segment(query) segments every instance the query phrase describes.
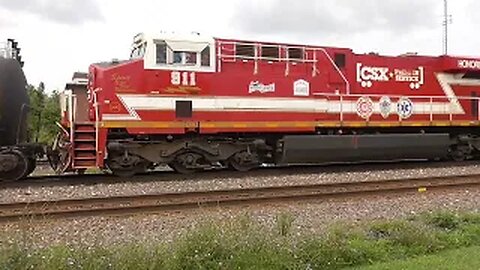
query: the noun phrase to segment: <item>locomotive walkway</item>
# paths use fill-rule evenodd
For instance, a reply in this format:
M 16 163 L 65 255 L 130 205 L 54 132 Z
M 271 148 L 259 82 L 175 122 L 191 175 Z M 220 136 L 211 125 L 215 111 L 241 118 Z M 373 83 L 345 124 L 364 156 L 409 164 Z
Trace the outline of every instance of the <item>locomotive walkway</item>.
M 52 201 L 41 201 L 24 203 L 0 204 L 0 222 L 24 221 L 38 219 L 53 219 L 98 216 L 117 216 L 152 213 L 159 213 L 165 211 L 173 211 L 192 210 L 201 208 L 243 205 L 257 205 L 265 203 L 279 203 L 297 201 L 320 200 L 357 197 L 393 195 L 399 194 L 425 192 L 436 190 L 464 189 L 478 186 L 480 182 L 480 174 L 474 175 L 440 177 L 366 182 L 343 183 L 269 187 L 242 189 L 234 189 L 177 193 L 169 193 L 145 195 L 76 199 L 72 199 Z

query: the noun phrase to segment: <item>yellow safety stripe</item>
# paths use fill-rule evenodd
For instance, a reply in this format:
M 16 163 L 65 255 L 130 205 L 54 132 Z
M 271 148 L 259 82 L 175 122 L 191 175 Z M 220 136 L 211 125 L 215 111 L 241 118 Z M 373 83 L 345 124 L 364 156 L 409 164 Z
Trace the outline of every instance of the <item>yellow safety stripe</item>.
M 215 122 L 211 121 L 201 122 L 177 121 L 101 121 L 99 127 L 106 128 L 142 128 L 165 129 L 183 128 L 190 129 L 200 128 L 207 129 L 227 129 L 231 128 L 238 129 L 243 129 L 266 128 L 270 129 L 299 128 L 307 129 L 322 128 L 326 127 L 330 128 L 337 127 L 337 128 L 344 127 L 352 128 L 373 127 L 437 127 L 460 126 L 468 127 L 469 126 L 480 126 L 480 121 L 439 121 L 411 122 L 407 121 L 399 122 L 380 122 L 346 121 L 342 122 L 334 121 L 298 121 L 300 122 L 291 121 L 250 122 L 224 121 Z

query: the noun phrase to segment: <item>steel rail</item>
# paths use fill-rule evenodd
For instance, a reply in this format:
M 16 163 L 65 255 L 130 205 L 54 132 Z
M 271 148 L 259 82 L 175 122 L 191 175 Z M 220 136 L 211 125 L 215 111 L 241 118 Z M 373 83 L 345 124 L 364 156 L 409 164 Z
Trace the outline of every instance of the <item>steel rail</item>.
M 14 182 L 0 182 L 0 189 L 42 187 L 69 186 L 122 183 L 128 182 L 137 183 L 164 181 L 201 181 L 226 178 L 230 178 L 265 177 L 283 175 L 287 176 L 324 173 L 328 174 L 349 172 L 353 173 L 366 172 L 378 172 L 386 170 L 397 170 L 426 169 L 452 167 L 460 167 L 477 165 L 479 161 L 455 162 L 448 161 L 443 162 L 409 161 L 397 162 L 364 163 L 330 164 L 323 164 L 316 166 L 310 166 L 302 165 L 287 167 L 266 167 L 248 172 L 235 172 L 224 170 L 215 170 L 203 172 L 188 176 L 168 171 L 162 171 L 150 172 L 143 175 L 138 175 L 133 178 L 126 179 L 103 173 L 79 175 L 60 175 L 32 176 L 22 181 Z
M 476 175 L 470 175 L 394 180 L 305 185 L 216 190 L 175 193 L 167 193 L 143 195 L 58 200 L 52 201 L 21 202 L 6 204 L 0 204 L 0 222 L 6 222 L 36 219 L 69 218 L 91 216 L 106 216 L 129 215 L 147 213 L 158 213 L 163 211 L 176 210 L 197 209 L 203 207 L 240 205 L 241 204 L 257 204 L 278 202 L 327 199 L 377 195 L 396 194 L 402 193 L 477 187 L 480 183 L 480 174 Z

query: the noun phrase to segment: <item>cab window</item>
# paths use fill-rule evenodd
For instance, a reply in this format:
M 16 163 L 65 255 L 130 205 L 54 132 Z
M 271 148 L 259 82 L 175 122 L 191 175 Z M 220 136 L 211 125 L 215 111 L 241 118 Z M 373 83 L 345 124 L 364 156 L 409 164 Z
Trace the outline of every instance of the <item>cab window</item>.
M 166 64 L 167 62 L 167 44 L 164 42 L 156 42 L 156 63 L 159 64 Z
M 198 42 L 179 41 L 159 40 L 154 40 L 155 50 L 155 64 L 157 65 L 178 67 L 179 66 L 204 68 L 212 66 L 211 61 L 211 53 L 212 45 L 205 42 L 198 43 Z
M 207 46 L 201 53 L 201 66 L 208 67 L 210 66 L 210 46 Z
M 195 52 L 184 52 L 185 62 L 186 65 L 196 65 L 197 63 L 197 53 Z
M 196 52 L 176 51 L 174 52 L 173 53 L 173 64 L 180 65 L 195 66 L 197 63 L 197 54 Z
M 182 64 L 183 60 L 183 52 L 173 52 L 173 61 L 170 63 L 177 64 Z

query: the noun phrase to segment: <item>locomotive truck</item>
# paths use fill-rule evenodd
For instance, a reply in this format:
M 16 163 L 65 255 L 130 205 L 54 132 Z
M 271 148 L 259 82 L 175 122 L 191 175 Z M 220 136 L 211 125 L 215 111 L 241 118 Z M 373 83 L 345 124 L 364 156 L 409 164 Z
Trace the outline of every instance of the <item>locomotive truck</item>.
M 139 34 L 134 37 L 130 59 L 125 61 L 116 60 L 90 65 L 88 79 L 84 85 L 74 85 L 63 95 L 61 130 L 50 156 L 55 169 L 60 173 L 95 168 L 108 169 L 119 176 L 129 176 L 146 171 L 160 165 L 168 165 L 180 173 L 191 173 L 201 170 L 227 167 L 240 171 L 247 171 L 264 164 L 281 165 L 400 159 L 451 159 L 459 161 L 477 158 L 480 148 L 480 59 L 472 57 L 436 56 L 424 56 L 412 53 L 395 56 L 380 55 L 376 53 L 358 54 L 347 48 L 328 47 L 214 38 L 193 34 L 160 33 L 155 35 Z

